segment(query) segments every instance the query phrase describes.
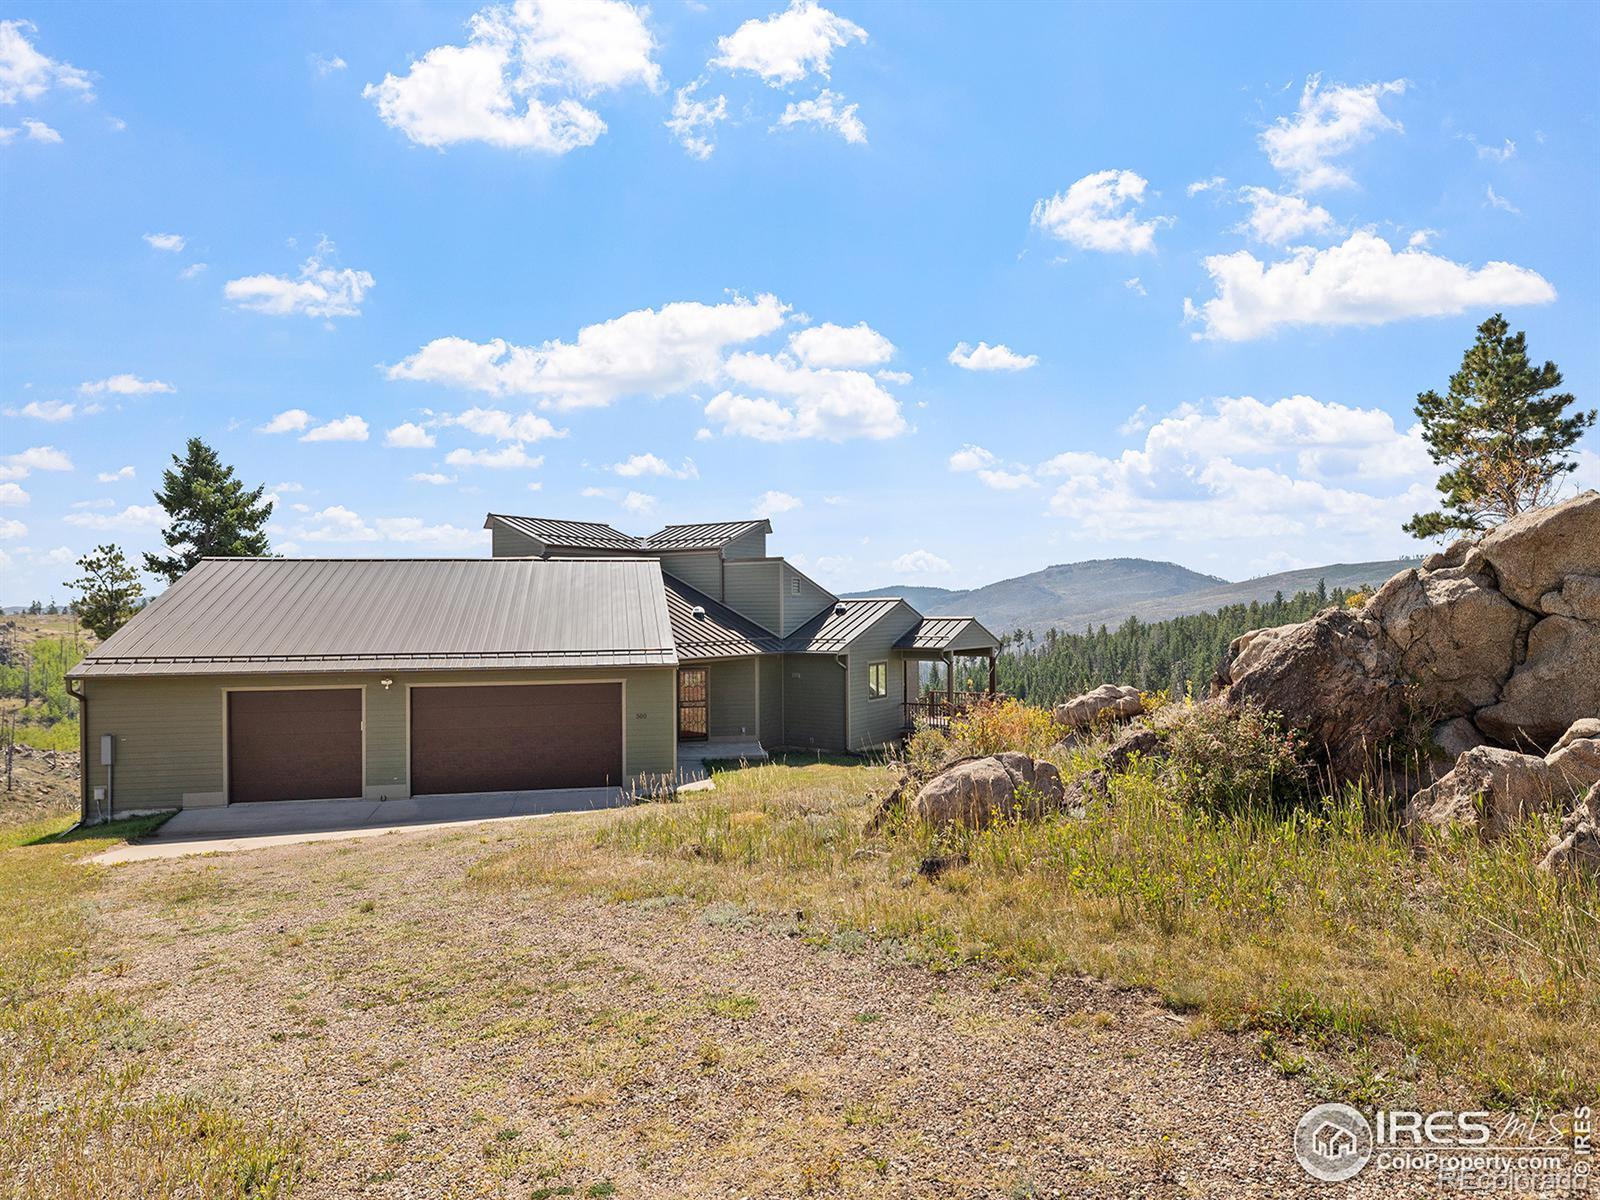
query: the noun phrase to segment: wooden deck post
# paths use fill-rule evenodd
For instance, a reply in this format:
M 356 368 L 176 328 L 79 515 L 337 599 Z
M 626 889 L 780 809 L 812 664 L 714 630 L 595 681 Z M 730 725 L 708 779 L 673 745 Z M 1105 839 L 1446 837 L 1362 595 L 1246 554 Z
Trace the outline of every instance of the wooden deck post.
M 991 700 L 995 697 L 997 690 L 997 654 L 991 650 L 989 654 L 989 672 L 988 695 Z
M 955 697 L 954 678 L 954 653 L 947 653 L 944 658 L 947 669 L 947 702 L 953 714 Z

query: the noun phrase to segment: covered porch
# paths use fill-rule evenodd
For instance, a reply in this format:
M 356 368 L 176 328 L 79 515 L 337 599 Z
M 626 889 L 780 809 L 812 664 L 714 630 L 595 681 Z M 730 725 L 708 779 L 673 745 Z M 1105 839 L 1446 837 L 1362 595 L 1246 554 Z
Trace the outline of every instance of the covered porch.
M 940 617 L 924 619 L 895 644 L 904 671 L 904 729 L 909 732 L 919 727 L 947 728 L 951 720 L 979 704 L 999 699 L 997 663 L 1000 641 L 973 618 Z M 921 684 L 921 664 L 927 662 L 944 664 L 944 687 L 924 693 Z M 977 687 L 957 688 L 957 662 L 978 660 Z

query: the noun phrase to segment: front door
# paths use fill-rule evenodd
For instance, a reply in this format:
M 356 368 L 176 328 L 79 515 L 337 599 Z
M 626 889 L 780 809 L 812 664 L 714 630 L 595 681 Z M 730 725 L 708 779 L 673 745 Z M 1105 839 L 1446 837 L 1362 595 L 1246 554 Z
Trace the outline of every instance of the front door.
M 708 735 L 707 708 L 707 671 L 703 668 L 680 668 L 678 675 L 678 735 L 681 740 L 705 740 Z

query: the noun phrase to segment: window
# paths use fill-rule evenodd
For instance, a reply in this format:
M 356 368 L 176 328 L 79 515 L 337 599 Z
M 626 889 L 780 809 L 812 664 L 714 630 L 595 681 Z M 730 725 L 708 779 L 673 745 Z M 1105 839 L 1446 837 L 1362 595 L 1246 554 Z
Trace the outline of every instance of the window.
M 888 695 L 888 662 L 873 662 L 868 665 L 868 693 L 870 699 L 882 698 Z

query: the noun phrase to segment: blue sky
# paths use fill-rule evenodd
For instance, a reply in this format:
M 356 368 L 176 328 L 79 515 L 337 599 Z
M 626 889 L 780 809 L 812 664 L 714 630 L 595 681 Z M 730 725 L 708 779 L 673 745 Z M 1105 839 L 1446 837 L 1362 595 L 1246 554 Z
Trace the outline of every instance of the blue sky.
M 6 603 L 61 596 L 75 556 L 101 540 L 150 549 L 160 524 L 150 496 L 168 456 L 196 433 L 278 498 L 273 540 L 286 553 L 376 555 L 486 553 L 486 510 L 603 520 L 639 533 L 669 522 L 771 514 L 774 545 L 837 590 L 899 582 L 969 586 L 1055 562 L 1122 555 L 1167 559 L 1227 577 L 1412 551 L 1398 521 L 1430 501 L 1433 474 L 1411 427 L 1414 394 L 1445 383 L 1481 319 L 1501 309 L 1591 407 L 1600 391 L 1600 140 L 1592 75 L 1600 34 L 1594 6 L 1210 5 L 623 4 L 249 6 L 0 5 L 0 558 Z M 1600 484 L 1600 445 L 1589 439 L 1581 478 Z

